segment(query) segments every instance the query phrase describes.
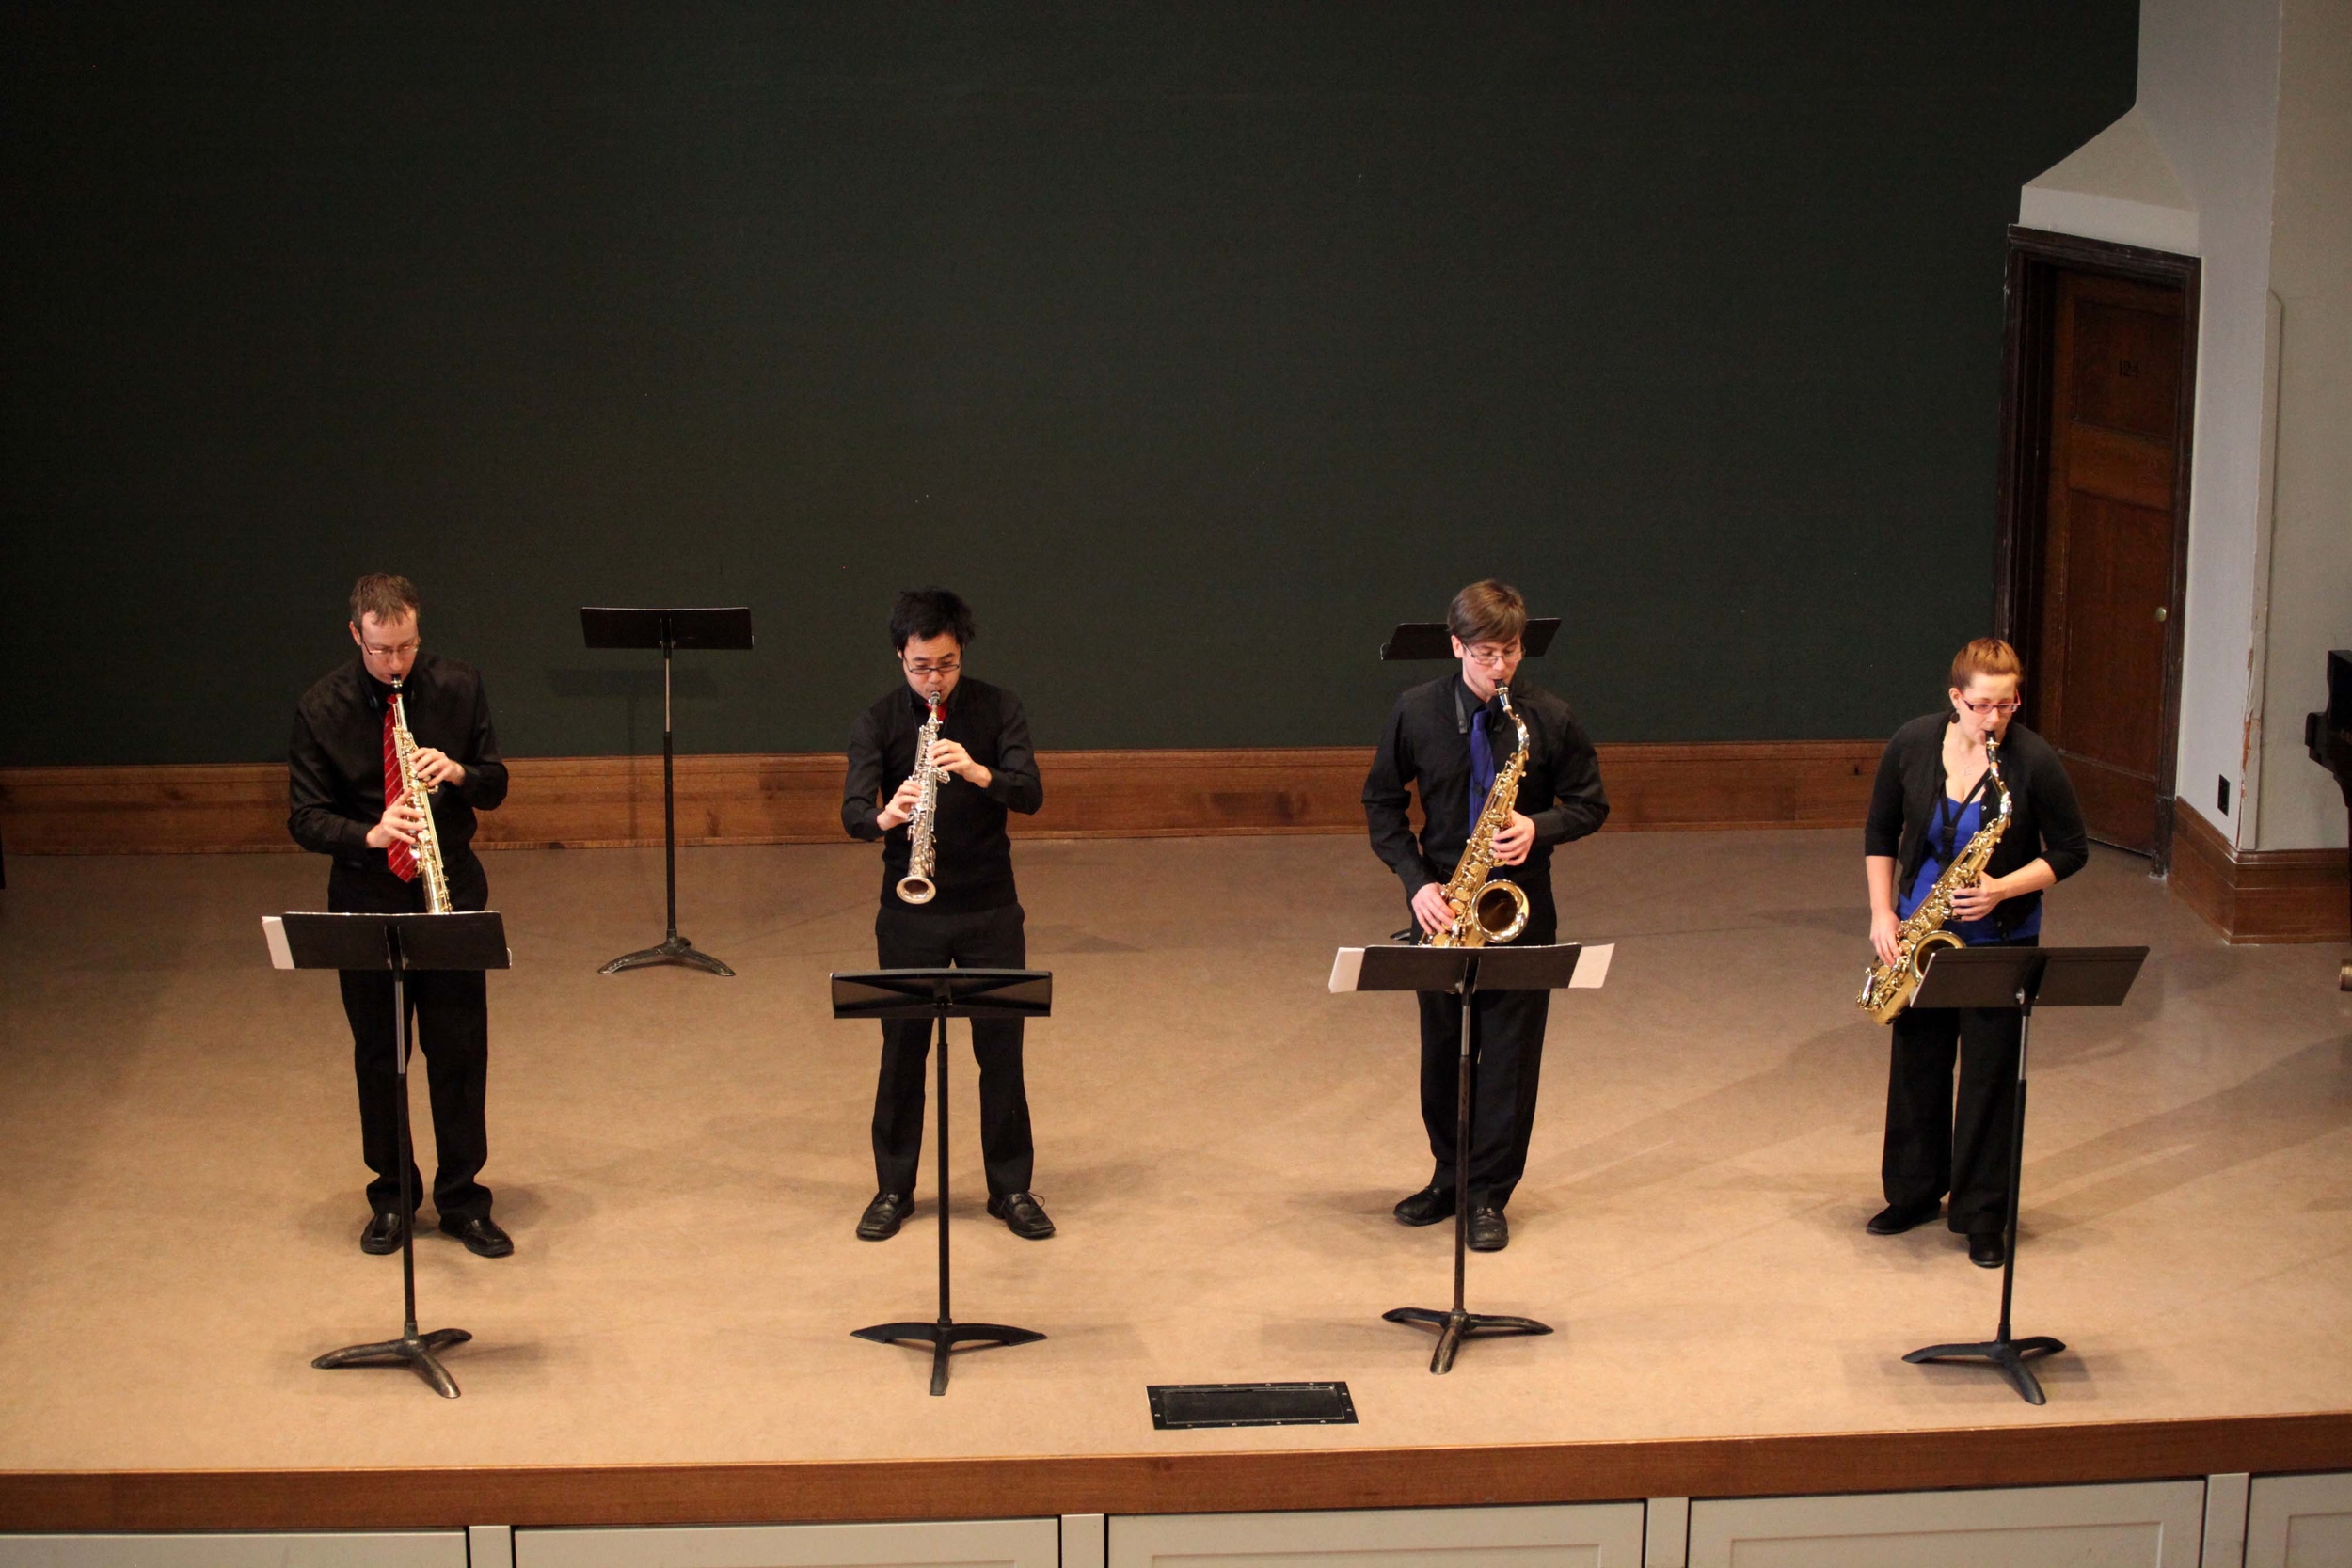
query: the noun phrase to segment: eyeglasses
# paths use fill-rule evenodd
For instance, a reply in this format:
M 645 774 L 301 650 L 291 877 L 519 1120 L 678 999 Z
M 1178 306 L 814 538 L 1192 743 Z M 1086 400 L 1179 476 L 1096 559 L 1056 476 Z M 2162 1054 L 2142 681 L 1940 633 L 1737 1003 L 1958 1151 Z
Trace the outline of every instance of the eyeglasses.
M 363 652 L 371 657 L 396 657 L 411 656 L 417 653 L 421 646 L 421 640 L 411 640 L 395 646 L 363 644 Z
M 921 660 L 905 661 L 905 668 L 914 675 L 952 674 L 961 670 L 961 660 L 957 659 L 934 663 Z
M 1510 644 L 1499 647 L 1492 644 L 1474 644 L 1465 646 L 1464 657 L 1470 662 L 1488 668 L 1502 667 L 1520 658 L 1523 653 L 1523 645 L 1516 641 Z
M 1979 716 L 1993 715 L 2006 716 L 2013 713 L 2023 706 L 2022 702 L 2017 700 L 1988 702 L 1978 702 L 1961 697 L 1961 704 Z

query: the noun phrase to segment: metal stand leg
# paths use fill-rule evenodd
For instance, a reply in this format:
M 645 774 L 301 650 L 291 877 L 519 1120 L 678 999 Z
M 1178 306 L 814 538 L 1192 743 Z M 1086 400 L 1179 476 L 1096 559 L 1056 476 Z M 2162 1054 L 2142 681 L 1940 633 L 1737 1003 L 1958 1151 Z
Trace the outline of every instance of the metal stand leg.
M 1455 1234 L 1453 1305 L 1450 1310 L 1401 1307 L 1383 1313 L 1384 1322 L 1432 1326 L 1439 1332 L 1429 1370 L 1434 1375 L 1449 1372 L 1463 1339 L 1475 1335 L 1549 1335 L 1551 1327 L 1529 1318 L 1468 1312 L 1465 1306 L 1470 1197 L 1471 1070 L 1476 958 L 1471 958 L 1459 990 L 1462 1002 L 1462 1027 L 1457 1073 L 1457 1112 L 1454 1154 Z
M 313 1368 L 330 1370 L 353 1367 L 407 1366 L 439 1395 L 452 1400 L 460 1397 L 458 1386 L 437 1358 L 437 1353 L 472 1338 L 468 1331 L 453 1328 L 419 1333 L 413 1262 L 414 1194 L 411 1180 L 413 1157 L 409 1111 L 407 1069 L 411 1045 L 405 994 L 405 973 L 394 936 L 391 966 L 396 1031 L 398 1157 L 401 1167 L 402 1249 L 405 1311 L 403 1331 L 400 1338 L 346 1347 L 314 1358 Z
M 932 1366 L 929 1391 L 931 1396 L 944 1396 L 947 1389 L 950 1348 L 959 1343 L 989 1343 L 1010 1346 L 1041 1340 L 1046 1337 L 1040 1332 L 993 1323 L 954 1323 L 950 1309 L 950 1248 L 948 1224 L 950 1179 L 946 1014 L 939 1015 L 935 1034 L 935 1114 L 937 1118 L 938 1252 L 938 1316 L 934 1323 L 902 1322 L 881 1324 L 853 1331 L 854 1337 L 881 1343 L 922 1343 L 930 1345 Z
M 698 950 L 678 933 L 676 913 L 674 758 L 674 739 L 671 691 L 673 643 L 665 638 L 663 644 L 664 703 L 664 786 L 665 869 L 667 892 L 667 920 L 665 940 L 657 946 L 627 954 L 605 964 L 598 973 L 612 974 L 636 968 L 663 964 L 675 964 L 731 978 L 735 972 L 719 958 Z
M 2022 1176 L 2022 1149 L 2027 1084 L 2027 1037 L 2031 1009 L 2021 993 L 2019 1062 L 2012 1122 L 2012 1158 L 2006 1212 L 2005 1245 L 2000 1317 L 1995 1338 L 1993 1341 L 1931 1345 L 1907 1354 L 1902 1359 L 1917 1365 L 1939 1360 L 1983 1360 L 1996 1368 L 2023 1400 L 2033 1405 L 2046 1404 L 2046 1397 L 2032 1371 L 2025 1364 L 2028 1358 L 2065 1350 L 2062 1340 L 2044 1336 L 2012 1338 L 2011 1319 Z

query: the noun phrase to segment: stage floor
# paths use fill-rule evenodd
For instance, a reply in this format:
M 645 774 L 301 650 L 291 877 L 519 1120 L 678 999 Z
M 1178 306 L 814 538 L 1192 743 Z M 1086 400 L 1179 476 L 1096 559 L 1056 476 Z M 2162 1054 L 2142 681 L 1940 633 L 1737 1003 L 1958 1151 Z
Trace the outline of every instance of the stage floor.
M 604 978 L 596 966 L 660 934 L 661 857 L 638 851 L 503 853 L 487 861 L 516 966 L 492 982 L 491 1183 L 516 1255 L 487 1262 L 428 1232 L 418 1244 L 421 1318 L 476 1336 L 449 1358 L 465 1398 L 438 1401 L 404 1371 L 313 1371 L 313 1354 L 398 1331 L 399 1262 L 358 1252 L 365 1213 L 346 1031 L 331 979 L 270 970 L 258 917 L 323 902 L 325 863 L 299 856 L 10 859 L 0 924 L 0 1470 L 625 1465 L 1487 1445 L 2124 1421 L 2352 1409 L 2352 998 L 2334 990 L 2335 946 L 2227 947 L 2130 858 L 2104 851 L 2054 898 L 2045 941 L 2153 946 L 2136 996 L 2120 1012 L 2049 1013 L 2038 1023 L 2017 1331 L 2065 1338 L 2035 1410 L 1981 1369 L 1907 1367 L 1902 1351 L 1993 1331 L 1999 1286 L 1943 1227 L 1871 1239 L 1887 1035 L 1852 1009 L 1865 925 L 1855 832 L 1605 835 L 1560 855 L 1564 936 L 1620 943 L 1606 990 L 1556 999 L 1534 1151 L 1506 1254 L 1471 1259 L 1471 1306 L 1549 1320 L 1551 1338 L 1473 1342 L 1452 1376 L 1429 1376 L 1425 1335 L 1379 1321 L 1384 1308 L 1447 1301 L 1451 1228 L 1401 1229 L 1389 1205 L 1426 1179 L 1411 999 L 1326 994 L 1333 947 L 1380 940 L 1403 919 L 1397 888 L 1357 836 L 1025 843 L 1017 850 L 1035 965 L 1057 973 L 1057 1012 L 1028 1037 L 1041 1192 L 1061 1233 L 1025 1243 L 982 1215 L 973 1067 L 955 1026 L 957 1314 L 1042 1329 L 1042 1344 L 959 1354 L 948 1398 L 927 1398 L 925 1356 L 850 1338 L 860 1324 L 931 1314 L 930 1143 L 917 1218 L 885 1245 L 850 1234 L 873 1183 L 866 1136 L 879 1030 L 828 1020 L 825 973 L 871 965 L 876 857 L 862 846 L 695 850 L 679 859 L 683 927 L 739 978 L 661 970 Z M 1177 1433 L 1152 1430 L 1148 1383 L 1345 1378 L 1359 1425 Z

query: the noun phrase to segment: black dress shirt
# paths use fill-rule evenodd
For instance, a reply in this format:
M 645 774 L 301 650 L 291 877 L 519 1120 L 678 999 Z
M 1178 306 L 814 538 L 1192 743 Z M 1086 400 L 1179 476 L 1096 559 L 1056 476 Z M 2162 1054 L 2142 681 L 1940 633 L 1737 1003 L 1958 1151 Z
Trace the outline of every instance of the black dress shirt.
M 1042 803 L 1042 790 L 1025 711 L 1016 694 L 967 676 L 952 690 L 940 735 L 960 744 L 993 775 L 985 790 L 952 775 L 939 785 L 934 839 L 936 896 L 921 910 L 944 914 L 992 910 L 1018 902 L 1007 827 L 1009 810 L 1033 815 Z M 904 685 L 878 700 L 854 721 L 849 743 L 842 818 L 848 832 L 860 839 L 884 841 L 882 899 L 898 905 L 895 886 L 908 872 L 910 847 L 906 824 L 884 831 L 876 822 L 881 808 L 914 771 L 918 733 L 930 715 L 927 703 Z
M 290 746 L 290 833 L 303 848 L 333 856 L 341 866 L 395 880 L 387 864 L 387 850 L 368 847 L 365 837 L 385 813 L 384 720 L 392 688 L 373 679 L 356 657 L 317 682 L 298 702 Z M 480 673 L 469 664 L 422 652 L 401 688 L 407 722 L 420 746 L 438 749 L 466 769 L 462 782 L 442 784 L 433 793 L 432 809 L 446 868 L 454 879 L 475 859 L 469 845 L 476 831 L 476 813 L 500 806 L 508 790 L 508 772 L 496 739 Z
M 1449 880 L 1468 843 L 1470 810 L 1470 720 L 1483 705 L 1457 673 L 1410 689 L 1399 697 L 1384 732 L 1362 794 L 1375 852 L 1400 877 L 1408 899 L 1424 885 Z M 1610 812 L 1593 747 L 1564 699 L 1531 684 L 1511 687 L 1512 705 L 1528 728 L 1531 755 L 1514 806 L 1535 824 L 1535 843 L 1524 863 L 1496 868 L 1498 875 L 1523 887 L 1536 909 L 1549 910 L 1552 903 L 1549 868 L 1552 847 L 1599 830 Z M 1517 749 L 1517 734 L 1498 704 L 1488 703 L 1486 726 L 1499 771 Z M 1416 837 L 1407 810 L 1416 784 L 1423 810 L 1423 828 Z
M 2012 721 L 1999 749 L 1999 765 L 2012 800 L 2010 821 L 1986 866 L 1987 876 L 2005 877 L 2040 858 L 2047 860 L 2060 881 L 2081 869 L 2089 860 L 2085 823 L 2071 780 L 2055 750 L 2035 732 Z M 1913 720 L 1895 733 L 1882 754 L 1865 830 L 1865 854 L 1899 860 L 1898 890 L 1909 887 L 1927 856 L 1929 828 L 1937 818 L 1936 800 L 1948 796 L 1942 747 L 1951 716 L 1949 709 Z M 1990 917 L 1996 931 L 2013 930 L 2040 905 L 2040 891 L 2002 901 Z M 1999 801 L 1988 784 L 1985 813 L 1996 813 Z

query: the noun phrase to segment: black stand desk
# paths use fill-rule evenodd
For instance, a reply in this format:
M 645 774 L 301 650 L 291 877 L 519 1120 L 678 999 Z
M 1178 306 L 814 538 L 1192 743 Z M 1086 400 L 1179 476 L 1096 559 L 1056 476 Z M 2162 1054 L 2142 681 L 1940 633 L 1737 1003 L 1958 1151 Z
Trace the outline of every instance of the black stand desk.
M 1479 990 L 1595 989 L 1602 984 L 1614 947 L 1560 946 L 1438 948 L 1397 945 L 1339 950 L 1329 982 L 1331 992 L 1391 990 L 1453 992 L 1462 999 L 1462 1028 L 1458 1062 L 1454 1171 L 1455 1241 L 1453 1304 L 1450 1309 L 1402 1307 L 1383 1313 L 1384 1322 L 1434 1326 L 1439 1332 L 1429 1370 L 1438 1375 L 1450 1370 L 1462 1339 L 1476 1335 L 1547 1335 L 1551 1327 L 1533 1319 L 1469 1312 L 1465 1305 L 1470 1192 L 1474 998 Z M 1591 955 L 1580 974 L 1580 955 Z
M 657 946 L 627 954 L 602 966 L 600 973 L 609 974 L 649 965 L 674 963 L 731 978 L 732 969 L 679 935 L 676 911 L 672 663 L 675 649 L 750 650 L 754 645 L 748 607 L 642 609 L 581 607 L 585 644 L 590 648 L 660 648 L 662 654 L 664 696 L 663 763 L 667 924 L 664 941 Z
M 2058 948 L 1983 946 L 1940 950 L 1931 958 L 1911 1006 L 2014 1008 L 2020 1013 L 2019 1055 L 2011 1132 L 2011 1159 L 2006 1216 L 2000 1317 L 1995 1338 L 1992 1341 L 1932 1345 L 1909 1353 L 1902 1359 L 1914 1364 L 1950 1359 L 1981 1359 L 1996 1368 L 2025 1402 L 2041 1406 L 2047 1399 L 2026 1360 L 2065 1349 L 2063 1341 L 2045 1336 L 2012 1338 L 2011 1322 L 2027 1079 L 2027 1034 L 2036 1006 L 2117 1006 L 2124 1000 L 2148 952 L 2147 947 Z
M 956 1343 L 992 1343 L 1009 1346 L 1042 1340 L 1044 1334 L 993 1323 L 954 1323 L 950 1312 L 948 1049 L 946 1024 L 948 1018 L 1031 1018 L 1050 1015 L 1052 986 L 1051 973 L 1013 970 L 947 968 L 891 970 L 831 974 L 834 1018 L 858 1020 L 934 1019 L 935 1091 L 933 1111 L 937 1127 L 937 1247 L 938 1316 L 934 1323 L 897 1322 L 858 1329 L 852 1336 L 880 1343 L 918 1342 L 931 1345 L 932 1364 L 930 1394 L 943 1397 L 947 1388 L 949 1350 Z
M 413 1259 L 413 1211 L 417 1198 L 410 1182 L 412 1152 L 407 1070 L 413 1040 L 405 990 L 406 974 L 416 970 L 486 970 L 511 967 L 501 917 L 496 911 L 431 914 L 292 913 L 262 920 L 274 965 L 279 969 L 389 970 L 392 979 L 397 1072 L 397 1156 L 401 1169 L 401 1230 L 405 1323 L 399 1338 L 351 1346 L 316 1357 L 316 1369 L 406 1365 L 444 1398 L 458 1399 L 460 1389 L 437 1358 L 438 1353 L 471 1338 L 468 1330 L 449 1328 L 419 1333 Z

